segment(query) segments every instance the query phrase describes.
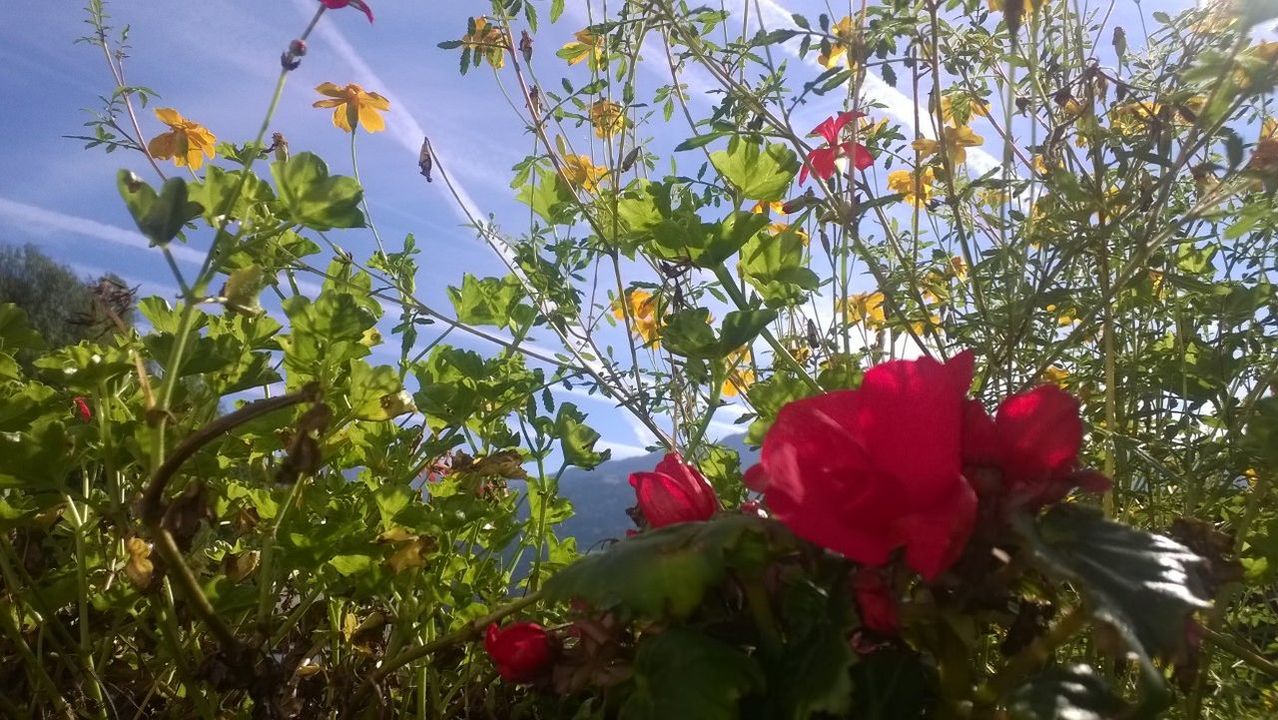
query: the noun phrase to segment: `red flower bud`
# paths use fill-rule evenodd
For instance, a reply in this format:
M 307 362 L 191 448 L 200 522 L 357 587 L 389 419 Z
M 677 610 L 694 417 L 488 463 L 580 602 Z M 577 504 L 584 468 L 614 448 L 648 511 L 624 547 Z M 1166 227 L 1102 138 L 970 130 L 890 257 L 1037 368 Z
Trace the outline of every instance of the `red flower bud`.
M 372 10 L 364 0 L 319 0 L 327 9 L 341 9 L 349 6 L 353 6 L 361 11 L 367 16 L 370 23 L 374 21 Z
M 81 396 L 76 396 L 73 400 L 76 407 L 76 411 L 82 422 L 89 423 L 92 418 L 92 413 L 89 405 L 86 399 Z
M 880 634 L 892 636 L 898 634 L 900 629 L 900 622 L 897 610 L 897 603 L 891 587 L 880 572 L 874 569 L 863 568 L 853 577 L 853 587 L 863 627 Z
M 496 666 L 501 677 L 507 682 L 520 683 L 533 681 L 548 670 L 553 658 L 553 648 L 550 636 L 541 626 L 530 622 L 520 622 L 501 628 L 494 622 L 487 629 L 484 645 L 486 651 Z
M 635 490 L 640 511 L 650 527 L 658 528 L 677 523 L 709 520 L 719 509 L 718 499 L 713 489 L 697 469 L 685 463 L 678 453 L 668 453 L 653 471 L 632 473 L 628 480 Z

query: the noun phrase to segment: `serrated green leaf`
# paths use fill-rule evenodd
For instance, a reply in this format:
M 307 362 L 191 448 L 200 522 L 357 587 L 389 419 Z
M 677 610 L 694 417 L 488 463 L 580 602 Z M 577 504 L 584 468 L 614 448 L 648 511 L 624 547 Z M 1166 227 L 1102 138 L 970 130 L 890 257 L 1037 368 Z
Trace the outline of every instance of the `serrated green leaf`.
M 595 451 L 595 445 L 601 438 L 600 433 L 586 424 L 587 417 L 575 404 L 566 402 L 559 407 L 554 426 L 554 435 L 559 440 L 565 463 L 587 469 L 592 469 L 611 458 L 611 450 Z
M 620 717 L 624 720 L 669 720 L 673 718 L 696 718 L 700 720 L 734 720 L 740 717 L 738 705 L 743 696 L 764 691 L 764 679 L 759 667 L 749 656 L 732 646 L 687 628 L 675 627 L 641 641 L 635 663 L 635 689 L 621 709 Z
M 728 149 L 712 153 L 709 158 L 715 167 L 745 198 L 767 201 L 781 201 L 801 166 L 798 157 L 791 149 L 780 143 L 771 143 L 765 146 L 761 142 L 738 136 L 729 141 Z
M 365 226 L 365 218 L 359 207 L 364 192 L 353 178 L 342 176 L 330 176 L 326 163 L 314 153 L 304 152 L 291 157 L 285 161 L 272 163 L 271 172 L 276 182 L 278 196 L 283 206 L 284 215 L 294 223 L 315 230 L 324 231 L 336 228 L 356 228 Z

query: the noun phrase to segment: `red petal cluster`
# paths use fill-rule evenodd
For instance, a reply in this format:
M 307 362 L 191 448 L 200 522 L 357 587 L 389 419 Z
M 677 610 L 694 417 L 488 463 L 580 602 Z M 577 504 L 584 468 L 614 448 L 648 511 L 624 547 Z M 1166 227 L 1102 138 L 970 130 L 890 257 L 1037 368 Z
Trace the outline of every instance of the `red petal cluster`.
M 484 644 L 485 649 L 505 681 L 515 683 L 530 682 L 542 676 L 549 667 L 553 659 L 553 645 L 549 634 L 540 625 L 529 622 L 520 622 L 501 628 L 494 622 L 487 629 Z
M 966 398 L 973 374 L 973 355 L 966 351 L 943 364 L 929 358 L 884 363 L 868 370 L 860 388 L 798 400 L 783 407 L 763 443 L 760 463 L 746 472 L 746 485 L 764 494 L 770 513 L 799 536 L 872 568 L 886 564 L 895 550 L 904 548 L 906 564 L 930 581 L 954 564 L 972 535 L 979 500 L 997 518 L 1017 509 L 1033 511 L 1062 499 L 1076 486 L 1093 492 L 1107 489 L 1109 480 L 1098 473 L 1077 469 L 1083 431 L 1077 400 L 1056 386 L 1043 386 L 1006 398 L 992 419 L 978 402 Z
M 363 0 L 320 0 L 321 4 L 330 9 L 341 9 L 349 6 L 353 6 L 364 13 L 367 16 L 370 23 L 374 20 L 373 14 L 370 6 Z
M 1078 453 L 1082 445 L 1083 431 L 1078 400 L 1055 385 L 1045 385 L 1005 398 L 992 419 L 977 400 L 969 400 L 967 405 L 963 453 L 968 476 L 984 476 L 992 469 L 997 474 L 995 487 L 981 487 L 981 496 L 996 495 L 1004 513 L 1020 509 L 1036 510 L 1059 501 L 1078 486 L 1090 492 L 1103 492 L 1109 488 L 1110 480 L 1097 472 L 1078 470 Z
M 699 471 L 685 462 L 678 453 L 668 453 L 652 472 L 633 472 L 628 479 L 635 490 L 639 509 L 650 528 L 658 528 L 677 523 L 709 520 L 719 509 L 719 502 L 713 489 Z
M 897 609 L 897 603 L 890 585 L 879 570 L 868 568 L 862 568 L 853 576 L 852 585 L 863 627 L 880 634 L 890 636 L 898 634 L 900 630 L 900 621 Z
M 849 158 L 856 170 L 864 170 L 872 165 L 874 158 L 862 144 L 850 141 L 841 142 L 842 129 L 851 121 L 866 116 L 863 112 L 842 112 L 835 116 L 831 116 L 814 128 L 810 135 L 823 137 L 826 145 L 810 152 L 804 165 L 801 169 L 799 179 L 800 183 L 805 182 L 810 172 L 820 179 L 827 180 L 833 176 L 837 168 L 836 161 L 840 158 Z

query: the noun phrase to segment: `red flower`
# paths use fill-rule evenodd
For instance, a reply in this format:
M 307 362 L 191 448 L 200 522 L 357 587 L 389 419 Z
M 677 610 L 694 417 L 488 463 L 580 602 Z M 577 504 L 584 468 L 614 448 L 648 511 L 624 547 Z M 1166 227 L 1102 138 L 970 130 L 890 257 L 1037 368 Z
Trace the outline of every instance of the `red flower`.
M 89 405 L 86 399 L 80 395 L 73 398 L 76 409 L 76 411 L 82 422 L 89 423 L 92 418 L 92 413 Z
M 815 128 L 809 135 L 823 137 L 827 144 L 810 152 L 799 176 L 799 183 L 805 182 L 810 171 L 822 180 L 828 180 L 835 172 L 839 158 L 850 158 L 854 167 L 858 170 L 863 170 L 871 166 L 874 158 L 862 144 L 851 141 L 840 142 L 842 131 L 845 125 L 852 120 L 866 116 L 860 112 L 842 112 L 835 116 L 828 118 Z
M 1001 403 L 994 418 L 990 418 L 978 401 L 969 401 L 966 410 L 964 437 L 964 458 L 971 477 L 992 469 L 998 476 L 996 486 L 987 490 L 999 494 L 1003 511 L 1023 508 L 1034 510 L 1059 501 L 1077 486 L 1092 492 L 1102 492 L 1108 489 L 1110 480 L 1097 472 L 1078 471 L 1078 453 L 1082 443 L 1083 431 L 1078 400 L 1055 385 L 1043 385 L 1007 398 Z
M 369 5 L 363 0 L 320 0 L 321 4 L 330 9 L 341 9 L 349 6 L 353 6 L 363 12 L 368 18 L 371 24 L 374 19 L 372 11 Z
M 541 626 L 530 622 L 520 622 L 500 629 L 495 622 L 487 628 L 484 644 L 485 649 L 497 668 L 501 677 L 508 682 L 517 683 L 534 681 L 547 670 L 552 660 L 553 648 L 550 636 Z
M 852 582 L 863 627 L 883 635 L 895 635 L 899 633 L 900 625 L 896 601 L 891 587 L 880 572 L 874 569 L 862 568 L 855 575 Z
M 799 536 L 867 566 L 887 564 L 894 550 L 904 546 L 906 563 L 929 581 L 954 564 L 971 534 L 977 507 L 976 494 L 962 476 L 961 449 L 964 397 L 972 379 L 973 357 L 968 351 L 943 364 L 930 359 L 888 362 L 868 370 L 860 389 L 835 392 L 795 401 L 782 408 L 763 442 L 760 464 L 747 473 L 746 485 L 764 493 L 771 514 Z
M 640 511 L 650 527 L 658 528 L 677 523 L 709 520 L 718 510 L 719 504 L 713 489 L 697 469 L 685 463 L 678 453 L 667 454 L 652 472 L 638 472 L 630 474 L 629 481 L 635 490 Z

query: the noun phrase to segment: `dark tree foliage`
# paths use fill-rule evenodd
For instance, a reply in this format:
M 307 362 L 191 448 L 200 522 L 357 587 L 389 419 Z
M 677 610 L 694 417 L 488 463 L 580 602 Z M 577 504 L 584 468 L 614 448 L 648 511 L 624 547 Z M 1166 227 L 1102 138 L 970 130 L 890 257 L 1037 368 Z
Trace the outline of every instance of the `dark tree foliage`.
M 20 246 L 0 244 L 0 303 L 13 303 L 25 311 L 31 324 L 40 334 L 51 349 L 73 344 L 88 339 L 98 339 L 116 329 L 112 314 L 124 324 L 130 324 L 133 312 L 133 292 L 115 275 L 107 275 L 93 281 L 77 276 L 72 269 L 53 260 L 32 245 Z

